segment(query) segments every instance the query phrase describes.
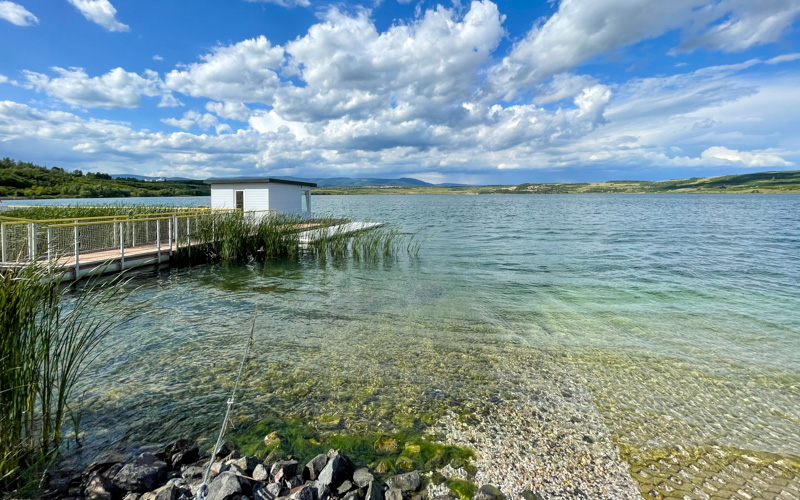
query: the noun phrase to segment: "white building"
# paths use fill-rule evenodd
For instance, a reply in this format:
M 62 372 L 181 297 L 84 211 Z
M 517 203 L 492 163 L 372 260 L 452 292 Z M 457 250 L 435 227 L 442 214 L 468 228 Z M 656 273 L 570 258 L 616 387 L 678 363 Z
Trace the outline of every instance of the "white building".
M 209 179 L 204 182 L 211 185 L 211 208 L 218 209 L 240 209 L 247 211 L 274 210 L 279 213 L 301 215 L 307 218 L 311 213 L 311 188 L 316 187 L 316 183 L 269 178 L 232 178 L 230 179 Z

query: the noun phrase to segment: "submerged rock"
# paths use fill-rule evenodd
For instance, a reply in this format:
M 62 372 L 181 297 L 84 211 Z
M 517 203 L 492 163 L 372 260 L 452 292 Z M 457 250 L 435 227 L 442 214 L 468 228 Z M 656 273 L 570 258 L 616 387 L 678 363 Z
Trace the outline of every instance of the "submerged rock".
M 506 498 L 504 494 L 496 487 L 491 485 L 483 485 L 474 496 L 474 500 L 498 500 Z
M 167 464 L 159 460 L 154 455 L 144 454 L 129 463 L 126 463 L 113 478 L 113 483 L 121 489 L 127 491 L 131 491 L 141 493 L 151 491 L 160 485 L 166 476 L 167 468 Z

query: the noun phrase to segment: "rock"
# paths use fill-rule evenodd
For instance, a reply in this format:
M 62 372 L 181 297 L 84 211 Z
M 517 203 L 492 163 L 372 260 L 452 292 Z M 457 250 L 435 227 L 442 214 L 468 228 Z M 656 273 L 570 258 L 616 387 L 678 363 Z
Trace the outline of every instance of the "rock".
M 232 500 L 234 496 L 242 494 L 242 487 L 237 477 L 232 472 L 223 472 L 213 480 L 209 486 L 207 500 Z
M 589 443 L 589 444 L 593 444 L 595 441 L 592 437 L 588 435 L 584 435 L 582 439 L 584 440 L 582 441 Z
M 273 463 L 270 472 L 274 482 L 279 482 L 283 480 L 287 480 L 297 474 L 298 464 L 297 460 L 284 460 Z
M 396 438 L 384 435 L 379 438 L 375 441 L 374 446 L 375 451 L 381 454 L 389 454 L 397 450 L 399 444 Z
M 403 493 L 401 490 L 394 488 L 390 488 L 385 494 L 385 500 L 403 500 Z
M 223 441 L 217 449 L 213 456 L 216 458 L 224 458 L 238 453 L 238 449 L 234 442 L 228 441 Z M 231 458 L 237 458 L 236 456 Z
M 226 462 L 221 461 L 217 461 L 217 462 L 212 463 L 210 471 L 212 475 L 216 476 L 217 475 L 228 470 L 229 467 Z
M 491 485 L 483 485 L 474 496 L 474 500 L 498 500 L 506 498 L 504 494 L 497 488 Z
M 349 492 L 342 497 L 342 500 L 362 500 L 363 498 L 360 492 L 356 490 L 354 491 Z
M 303 480 L 316 480 L 319 476 L 319 475 L 327 464 L 328 458 L 325 454 L 319 454 L 307 463 L 303 471 Z
M 205 471 L 204 467 L 199 465 L 190 465 L 186 466 L 181 466 L 181 477 L 188 481 L 198 479 L 202 479 Z
M 409 457 L 401 456 L 396 460 L 395 465 L 397 469 L 409 472 L 410 471 L 414 470 L 415 466 L 414 462 Z
M 379 474 L 386 474 L 390 472 L 394 471 L 394 467 L 390 460 L 384 459 L 379 462 L 375 467 L 375 472 Z
M 544 500 L 544 497 L 538 493 L 528 490 L 526 490 L 521 493 L 522 498 L 525 500 Z
M 252 487 L 252 495 L 254 500 L 275 500 L 279 496 L 280 490 L 280 486 L 275 483 L 270 484 L 269 486 L 279 486 L 278 494 L 274 493 L 275 492 L 269 490 L 267 486 L 262 483 L 258 483 Z
M 257 464 L 254 468 L 252 472 L 252 477 L 257 481 L 266 482 L 269 477 L 269 472 L 263 464 Z
M 144 493 L 140 500 L 177 500 L 179 493 L 179 488 L 172 484 L 168 484 L 152 492 Z
M 171 469 L 178 469 L 183 465 L 192 463 L 196 461 L 200 458 L 199 453 L 199 447 L 189 440 L 181 439 L 170 444 L 156 453 L 156 457 L 168 464 Z
M 284 483 L 290 490 L 299 486 L 303 484 L 303 482 L 301 476 L 294 476 L 284 481 Z
M 337 494 L 341 496 L 355 488 L 354 484 L 349 480 L 345 480 L 336 490 Z
M 280 438 L 276 432 L 271 432 L 265 436 L 264 441 L 265 445 L 268 446 L 275 444 L 279 442 L 280 442 Z
M 140 493 L 151 491 L 157 488 L 165 478 L 167 469 L 167 465 L 152 455 L 144 454 L 132 461 L 133 462 L 126 463 L 112 479 L 113 483 L 122 490 Z
M 112 480 L 100 474 L 95 473 L 89 479 L 83 493 L 84 497 L 88 500 L 110 500 L 118 497 L 121 492 L 117 486 L 115 486 Z
M 330 487 L 326 484 L 320 483 L 319 481 L 315 481 L 310 484 L 311 488 L 312 486 L 316 491 L 316 498 L 319 500 L 328 500 L 331 496 L 331 491 Z
M 419 491 L 422 483 L 420 474 L 416 470 L 408 473 L 396 475 L 388 479 L 386 483 L 390 489 L 397 489 L 403 492 Z
M 332 489 L 337 488 L 342 482 L 350 477 L 353 469 L 352 464 L 348 458 L 342 454 L 338 453 L 334 453 L 331 457 L 329 453 L 329 460 L 319 475 L 317 481 L 328 486 Z
M 374 480 L 369 483 L 365 499 L 368 500 L 384 500 L 383 485 L 378 481 Z
M 251 474 L 256 466 L 259 465 L 259 461 L 254 457 L 243 457 L 227 461 L 229 465 L 232 465 L 237 467 L 247 475 L 251 475 Z
M 294 500 L 317 500 L 317 489 L 310 485 L 302 485 L 295 488 L 290 491 L 290 498 Z
M 373 475 L 369 472 L 369 469 L 365 468 L 358 468 L 353 474 L 353 481 L 357 487 L 362 488 L 368 487 L 370 483 L 375 479 Z
M 122 496 L 122 500 L 139 500 L 141 499 L 141 495 L 137 493 L 132 492 L 128 492 L 123 498 Z
M 451 494 L 445 494 L 443 495 L 439 495 L 433 498 L 433 500 L 460 500 L 455 496 Z

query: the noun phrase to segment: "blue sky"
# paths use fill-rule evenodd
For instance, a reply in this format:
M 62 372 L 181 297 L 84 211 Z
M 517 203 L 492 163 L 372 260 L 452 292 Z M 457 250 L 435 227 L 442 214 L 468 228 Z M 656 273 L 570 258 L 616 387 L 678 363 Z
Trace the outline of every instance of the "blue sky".
M 0 156 L 86 171 L 191 177 L 279 175 L 303 176 L 416 177 L 430 182 L 503 183 L 629 179 L 662 179 L 800 168 L 800 0 L 598 0 L 445 2 L 382 0 L 349 3 L 312 0 L 157 0 L 0 0 Z

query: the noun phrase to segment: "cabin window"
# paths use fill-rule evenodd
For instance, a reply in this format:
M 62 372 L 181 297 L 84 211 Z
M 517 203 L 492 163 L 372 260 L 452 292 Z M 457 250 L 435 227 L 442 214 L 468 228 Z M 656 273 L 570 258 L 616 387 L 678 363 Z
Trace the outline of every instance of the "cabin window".
M 244 191 L 240 190 L 236 191 L 235 192 L 235 208 L 238 210 L 243 210 L 244 208 Z

